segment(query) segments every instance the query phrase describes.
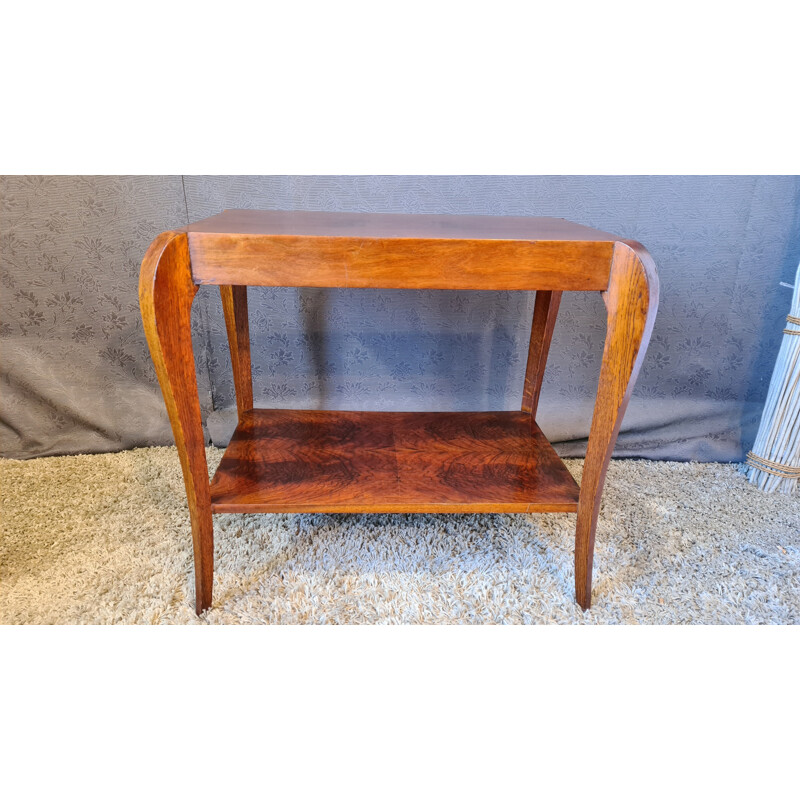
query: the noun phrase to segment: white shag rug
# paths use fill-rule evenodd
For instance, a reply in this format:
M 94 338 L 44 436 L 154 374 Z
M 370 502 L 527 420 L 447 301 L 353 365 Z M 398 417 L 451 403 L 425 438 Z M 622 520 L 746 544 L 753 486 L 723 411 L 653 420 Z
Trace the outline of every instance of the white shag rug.
M 1 533 L 0 538 L 0 624 L 215 623 L 791 623 L 800 622 L 800 497 L 763 494 L 738 474 L 734 465 L 620 460 L 611 463 L 597 532 L 593 608 L 583 613 L 574 601 L 572 553 L 575 515 L 562 514 L 389 515 L 275 514 L 215 516 L 214 607 L 199 618 L 195 615 L 190 527 L 177 451 L 166 446 L 102 455 L 66 456 L 25 461 L 0 460 Z M 213 473 L 223 450 L 208 448 L 209 467 Z M 579 481 L 582 461 L 565 462 Z

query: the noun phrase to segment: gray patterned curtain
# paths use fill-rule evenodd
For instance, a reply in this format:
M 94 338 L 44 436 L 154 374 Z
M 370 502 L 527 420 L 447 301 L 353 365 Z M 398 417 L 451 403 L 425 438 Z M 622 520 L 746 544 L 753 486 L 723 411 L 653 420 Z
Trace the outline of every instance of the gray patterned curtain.
M 13 458 L 110 451 L 173 441 L 143 334 L 137 300 L 138 268 L 148 244 L 158 233 L 233 207 L 385 212 L 555 215 L 642 241 L 653 254 L 661 277 L 661 304 L 648 355 L 621 433 L 616 455 L 699 460 L 739 460 L 753 442 L 780 336 L 789 292 L 778 284 L 789 280 L 800 255 L 800 177 L 715 177 L 505 176 L 105 177 L 37 176 L 0 179 L 0 453 Z M 533 303 L 530 293 L 287 289 L 249 290 L 256 404 L 267 407 L 394 409 L 511 409 L 519 406 Z M 564 456 L 584 453 L 605 330 L 604 306 L 598 295 L 566 294 L 556 328 L 540 408 L 540 424 Z M 195 347 L 201 402 L 211 438 L 221 444 L 229 434 L 235 400 L 218 291 L 202 286 L 194 309 Z

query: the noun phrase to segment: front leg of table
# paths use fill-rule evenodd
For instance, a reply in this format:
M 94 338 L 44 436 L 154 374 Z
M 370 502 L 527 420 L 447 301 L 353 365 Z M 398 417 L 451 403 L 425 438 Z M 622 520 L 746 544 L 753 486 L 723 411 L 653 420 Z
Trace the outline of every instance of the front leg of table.
M 145 255 L 140 275 L 139 298 L 146 336 L 167 409 L 180 459 L 188 500 L 194 549 L 196 608 L 198 614 L 211 606 L 214 556 L 213 530 L 208 473 L 191 335 L 191 307 L 197 288 L 192 279 L 187 237 L 186 233 L 166 232 L 156 238 Z
M 603 297 L 607 307 L 608 323 L 597 397 L 590 431 L 578 505 L 575 553 L 575 576 L 576 600 L 586 610 L 591 603 L 592 569 L 595 534 L 604 481 L 623 417 L 646 352 L 657 310 L 659 285 L 655 267 L 648 253 L 636 242 L 618 241 L 614 246 L 609 285 Z

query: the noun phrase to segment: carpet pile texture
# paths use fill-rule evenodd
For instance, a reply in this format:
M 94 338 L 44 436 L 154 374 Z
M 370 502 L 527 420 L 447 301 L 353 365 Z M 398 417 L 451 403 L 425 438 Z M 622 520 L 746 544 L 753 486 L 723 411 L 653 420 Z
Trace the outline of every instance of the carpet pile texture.
M 176 448 L 160 447 L 111 454 L 56 457 L 25 461 L 0 460 L 0 624 L 216 623 L 797 623 L 800 619 L 800 497 L 764 494 L 746 482 L 733 465 L 620 460 L 611 463 L 598 526 L 593 607 L 584 614 L 574 602 L 573 565 L 574 514 L 512 515 L 269 514 L 215 516 L 215 606 L 199 619 L 194 613 L 191 535 Z M 208 448 L 208 461 L 213 473 L 223 450 Z M 567 460 L 569 468 L 579 481 L 583 461 Z

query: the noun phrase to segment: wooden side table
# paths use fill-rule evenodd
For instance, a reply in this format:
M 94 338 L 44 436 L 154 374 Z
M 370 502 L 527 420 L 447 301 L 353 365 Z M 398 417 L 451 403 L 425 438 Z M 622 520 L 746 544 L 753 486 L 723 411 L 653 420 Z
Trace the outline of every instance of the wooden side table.
M 226 212 L 157 237 L 143 258 L 139 292 L 145 331 L 173 429 L 184 476 L 193 535 L 197 614 L 212 606 L 214 512 L 576 512 L 575 581 L 577 602 L 585 609 L 590 606 L 594 537 L 605 475 L 630 395 L 644 356 L 657 310 L 658 280 L 653 260 L 640 244 L 556 218 L 428 215 L 360 214 L 239 210 Z M 329 287 L 452 290 L 536 290 L 536 295 L 521 409 L 517 412 L 363 412 L 254 409 L 246 294 L 246 286 Z M 600 291 L 607 307 L 608 325 L 598 389 L 580 490 L 535 422 L 545 365 L 562 291 Z M 199 284 L 219 285 L 229 339 L 239 424 L 214 476 L 209 484 L 190 330 L 190 309 Z

